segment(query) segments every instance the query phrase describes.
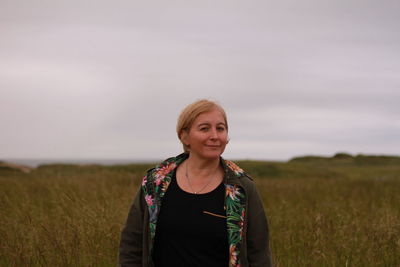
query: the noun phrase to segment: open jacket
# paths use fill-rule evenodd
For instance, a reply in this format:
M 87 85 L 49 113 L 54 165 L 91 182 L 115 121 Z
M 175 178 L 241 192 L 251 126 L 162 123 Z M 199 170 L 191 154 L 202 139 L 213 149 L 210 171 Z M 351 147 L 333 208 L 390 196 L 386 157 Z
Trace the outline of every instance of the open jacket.
M 221 163 L 225 172 L 224 181 L 226 195 L 225 200 L 228 240 L 230 250 L 229 261 L 229 267 L 267 267 L 271 266 L 268 225 L 261 199 L 251 178 L 240 168 L 232 162 L 221 158 Z M 161 207 L 162 199 L 166 192 L 176 169 L 188 156 L 187 152 L 168 159 L 147 172 L 142 181 L 142 185 L 138 192 L 130 209 L 126 223 L 121 235 L 119 254 L 119 266 L 123 267 L 134 266 L 152 267 L 153 263 L 151 255 L 156 231 L 157 218 Z

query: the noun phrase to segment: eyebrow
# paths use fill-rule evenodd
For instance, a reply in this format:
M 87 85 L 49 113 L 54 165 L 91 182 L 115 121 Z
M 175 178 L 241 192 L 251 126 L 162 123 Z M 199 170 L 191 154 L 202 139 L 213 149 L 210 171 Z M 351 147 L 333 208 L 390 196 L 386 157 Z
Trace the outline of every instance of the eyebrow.
M 203 122 L 205 123 L 202 123 L 196 126 L 198 127 L 206 125 L 208 126 L 212 124 L 208 122 Z M 222 125 L 226 127 L 226 124 L 222 122 L 218 122 L 220 123 L 217 123 L 217 127 L 218 126 Z

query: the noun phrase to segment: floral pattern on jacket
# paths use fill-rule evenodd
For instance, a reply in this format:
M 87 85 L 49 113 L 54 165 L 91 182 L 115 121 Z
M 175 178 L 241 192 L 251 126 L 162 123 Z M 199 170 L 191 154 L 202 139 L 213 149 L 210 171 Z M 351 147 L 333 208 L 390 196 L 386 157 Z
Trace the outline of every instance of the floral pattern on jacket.
M 184 153 L 176 157 L 169 158 L 149 171 L 147 175 L 143 177 L 142 186 L 149 213 L 149 225 L 151 242 L 150 243 L 150 251 L 152 250 L 156 229 L 158 215 L 161 205 L 162 199 L 170 183 L 175 170 L 183 161 L 187 159 L 188 154 Z M 246 198 L 244 190 L 239 186 L 225 183 L 225 202 L 227 221 L 227 226 L 229 249 L 229 267 L 240 267 L 240 250 L 242 242 L 244 224 L 245 212 Z M 231 175 L 240 176 L 244 175 L 244 171 L 234 163 L 223 159 L 223 166 L 226 173 L 230 173 Z

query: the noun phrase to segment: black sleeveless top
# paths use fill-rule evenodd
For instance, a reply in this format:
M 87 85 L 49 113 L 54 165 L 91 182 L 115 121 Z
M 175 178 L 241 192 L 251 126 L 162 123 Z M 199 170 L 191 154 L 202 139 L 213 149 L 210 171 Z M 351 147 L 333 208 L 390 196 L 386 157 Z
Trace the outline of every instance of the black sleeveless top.
M 153 259 L 156 267 L 198 267 L 224 267 L 228 266 L 229 260 L 229 251 L 227 235 L 227 229 L 224 205 L 225 197 L 225 187 L 223 183 L 211 192 L 203 194 L 192 194 L 184 191 L 178 186 L 175 173 L 163 199 L 157 223 L 153 255 Z

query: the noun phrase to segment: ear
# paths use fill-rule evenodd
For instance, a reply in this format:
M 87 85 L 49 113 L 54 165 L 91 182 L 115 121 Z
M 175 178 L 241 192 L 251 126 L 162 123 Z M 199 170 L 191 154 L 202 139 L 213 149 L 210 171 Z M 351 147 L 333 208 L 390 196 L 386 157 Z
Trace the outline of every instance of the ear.
M 188 132 L 185 130 L 183 130 L 180 135 L 180 138 L 183 144 L 185 144 L 187 146 L 189 145 L 189 141 L 188 138 L 189 140 Z

